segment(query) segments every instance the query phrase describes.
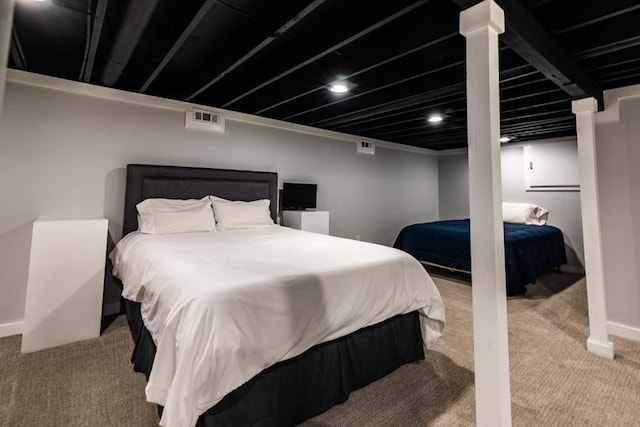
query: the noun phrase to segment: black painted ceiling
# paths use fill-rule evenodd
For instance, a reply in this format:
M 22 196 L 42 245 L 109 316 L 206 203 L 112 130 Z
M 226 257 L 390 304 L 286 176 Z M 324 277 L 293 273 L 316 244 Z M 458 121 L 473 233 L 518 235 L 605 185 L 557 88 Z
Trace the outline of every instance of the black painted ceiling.
M 458 32 L 459 11 L 474 0 L 405 0 L 383 1 L 361 0 L 52 0 L 44 1 L 16 0 L 10 67 L 37 73 L 249 113 L 404 144 L 440 150 L 466 146 L 465 69 L 465 40 Z M 567 53 L 599 90 L 640 83 L 640 1 L 631 0 L 497 0 L 507 11 L 514 3 L 539 22 L 557 51 Z M 503 35 L 501 45 L 501 132 L 519 141 L 575 135 L 575 120 L 570 107 L 570 99 L 579 97 L 567 87 L 563 90 L 538 63 L 529 63 L 510 48 Z M 346 78 L 352 87 L 349 93 L 338 95 L 327 90 L 329 82 Z M 444 123 L 428 124 L 426 116 L 435 112 L 445 115 Z

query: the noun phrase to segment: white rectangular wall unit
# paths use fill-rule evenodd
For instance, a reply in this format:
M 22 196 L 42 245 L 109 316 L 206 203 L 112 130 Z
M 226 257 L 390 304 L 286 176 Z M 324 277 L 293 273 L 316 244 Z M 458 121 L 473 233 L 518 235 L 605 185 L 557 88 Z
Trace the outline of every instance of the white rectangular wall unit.
M 544 144 L 531 144 L 524 146 L 524 167 L 525 191 L 580 191 L 580 180 L 577 141 L 559 141 L 554 143 Z
M 329 235 L 329 211 L 294 211 L 288 210 L 283 212 L 283 224 L 284 226 L 300 230 Z
M 22 353 L 30 352 L 99 336 L 100 330 L 105 264 L 108 221 L 104 218 L 40 219 L 33 222 L 32 238 L 26 296 L 22 343 Z

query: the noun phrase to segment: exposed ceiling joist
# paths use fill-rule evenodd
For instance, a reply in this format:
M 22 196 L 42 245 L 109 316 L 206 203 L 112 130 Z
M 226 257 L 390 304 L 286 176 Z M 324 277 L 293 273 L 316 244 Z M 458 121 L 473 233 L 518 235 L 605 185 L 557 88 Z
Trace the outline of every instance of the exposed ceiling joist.
M 601 15 L 593 19 L 569 26 L 555 32 L 556 35 L 562 34 L 581 28 L 623 15 L 634 11 L 640 9 L 640 3 L 632 6 L 615 11 L 607 14 Z
M 626 65 L 640 61 L 640 57 L 636 57 L 631 59 L 620 61 L 615 62 L 611 62 L 595 67 L 591 68 L 594 70 L 601 71 L 606 69 L 619 67 L 623 65 Z
M 545 77 L 541 77 L 532 80 L 504 87 L 501 87 L 501 91 L 503 89 L 513 89 L 521 87 L 527 86 L 538 83 L 546 82 L 548 81 Z M 505 83 L 503 82 L 501 81 L 501 83 Z
M 20 41 L 17 31 L 14 24 L 12 31 L 12 36 L 10 46 L 10 55 L 14 63 L 15 67 L 21 70 L 27 70 L 27 63 Z
M 411 145 L 422 146 L 420 145 L 436 146 L 440 143 L 445 146 L 450 147 L 457 141 L 461 146 L 467 146 L 467 132 L 463 130 L 441 136 L 424 138 L 424 137 L 415 138 L 411 138 L 402 142 L 406 143 L 410 143 Z
M 551 33 L 545 30 L 542 26 L 519 0 L 495 0 L 505 12 L 506 31 L 500 38 L 505 44 L 557 85 L 574 98 L 595 97 L 602 106 L 602 91 L 598 85 L 584 69 L 578 64 L 576 60 L 563 49 Z M 462 8 L 466 9 L 478 3 L 480 0 L 451 0 Z
M 331 127 L 355 121 L 362 123 L 364 119 L 417 105 L 423 104 L 427 102 L 459 95 L 464 94 L 465 90 L 465 83 L 457 83 L 451 85 L 421 93 L 385 103 L 336 116 L 311 123 L 314 126 Z M 514 75 L 518 71 L 522 72 L 523 67 L 515 67 L 515 68 L 502 71 L 500 74 L 501 84 L 506 79 L 513 80 Z M 532 94 L 513 97 L 501 100 L 502 103 L 560 91 L 555 89 L 539 92 Z M 420 108 L 424 109 L 425 105 Z
M 533 120 L 526 123 L 522 124 L 503 126 L 500 128 L 504 131 L 512 132 L 525 130 L 533 128 L 538 128 L 543 125 L 558 123 L 570 121 L 571 122 L 575 122 L 575 116 L 566 116 L 564 117 L 554 118 L 550 119 L 538 120 Z
M 188 102 L 205 91 L 241 65 L 274 41 L 278 37 L 285 33 L 305 17 L 310 14 L 316 9 L 323 4 L 327 0 L 315 0 L 295 16 L 283 25 L 271 35 L 265 39 L 247 53 L 208 82 L 186 98 Z M 225 106 L 229 104 L 228 102 Z
M 422 6 L 432 0 L 420 0 L 412 4 L 380 21 L 370 26 L 350 37 L 330 47 L 308 59 L 292 67 L 278 75 L 242 94 L 222 105 L 223 108 L 227 108 L 238 101 L 267 86 L 289 75 L 344 47 L 371 33 Z
M 568 117 L 575 119 L 573 115 L 567 116 L 567 109 L 555 110 L 525 115 L 520 115 L 514 118 L 501 118 L 501 124 L 504 129 L 510 125 L 506 123 L 516 120 L 520 121 L 523 118 L 527 118 L 532 119 L 536 117 L 547 116 L 553 116 L 549 118 L 538 119 L 538 122 L 547 123 L 546 120 L 556 119 Z M 418 130 L 425 132 L 425 126 L 408 127 L 386 131 L 374 132 L 371 134 L 382 139 L 388 138 L 400 133 L 405 132 L 405 134 L 397 135 L 405 137 L 410 135 L 406 133 Z M 424 122 L 426 117 L 418 116 L 407 120 L 384 124 L 359 130 L 359 131 L 380 129 L 385 127 L 396 126 L 403 123 L 420 122 Z M 451 125 L 459 122 L 464 123 L 465 119 L 447 120 L 447 130 L 459 128 Z M 459 109 L 448 111 L 448 114 L 466 111 L 466 108 Z M 533 119 L 530 123 L 537 123 Z M 464 128 L 465 126 L 459 127 Z
M 501 104 L 504 103 L 516 101 L 520 101 L 524 99 L 527 99 L 536 97 L 544 95 L 558 93 L 560 89 L 549 89 L 549 90 L 533 92 L 534 93 L 527 93 L 522 95 L 510 97 L 508 98 L 504 98 L 500 100 Z
M 438 137 L 449 134 L 448 135 L 452 134 L 457 135 L 462 128 L 463 133 L 467 126 L 453 126 L 445 131 L 439 130 L 424 131 L 424 132 L 401 135 L 394 136 L 395 139 L 400 140 L 408 141 L 423 138 L 430 138 L 433 136 L 438 136 Z
M 403 126 L 408 123 L 416 122 L 420 122 L 424 121 L 424 117 L 414 117 L 404 120 L 399 120 L 392 122 L 379 124 L 365 128 L 359 128 L 358 132 L 371 131 L 388 127 L 396 126 L 401 125 Z
M 414 128 L 409 128 L 405 130 L 396 130 L 391 132 L 373 133 L 374 137 L 383 139 L 388 138 L 404 138 L 434 134 L 440 134 L 444 131 L 448 131 L 458 129 L 466 129 L 466 119 L 461 119 L 459 120 L 448 120 L 446 129 L 434 128 L 430 129 L 423 126 Z M 458 122 L 458 125 L 454 124 Z
M 568 124 L 559 126 L 542 128 L 542 127 L 536 129 L 519 132 L 514 133 L 515 138 L 520 138 L 530 136 L 536 136 L 542 134 L 547 134 L 555 132 L 561 132 L 570 131 L 571 133 L 575 132 L 575 123 Z
M 619 82 L 625 80 L 629 81 L 630 80 L 637 80 L 638 77 L 640 77 L 640 73 L 634 73 L 632 74 L 628 74 L 616 77 L 604 79 L 602 84 L 613 84 L 613 82 Z M 616 86 L 620 86 L 620 83 L 617 83 Z M 630 84 L 631 83 L 626 83 L 626 85 Z M 623 86 L 625 85 L 624 83 Z
M 507 70 L 501 72 L 501 78 L 500 82 L 502 83 L 527 77 L 534 75 L 538 73 L 538 71 L 534 69 L 528 64 L 524 65 Z
M 456 95 L 465 91 L 465 83 L 456 83 L 451 85 L 432 90 L 403 98 L 363 109 L 343 114 L 339 116 L 321 120 L 310 124 L 316 126 L 329 127 L 347 122 L 358 121 L 362 119 L 413 106 L 433 100 L 440 99 Z
M 145 93 L 148 88 L 180 49 L 189 37 L 198 26 L 203 18 L 206 16 L 209 11 L 217 2 L 217 0 L 206 0 L 173 45 L 147 79 L 139 90 L 141 93 Z
M 535 117 L 555 115 L 568 113 L 566 109 L 557 109 L 555 110 L 545 111 L 536 113 L 526 114 L 520 114 L 514 117 L 506 117 L 508 118 L 502 117 L 501 119 L 501 123 L 515 121 L 520 121 L 524 118 L 530 118 Z
M 389 63 L 397 60 L 448 40 L 458 35 L 456 31 L 455 33 L 451 33 L 427 42 L 401 53 L 388 58 L 345 76 L 344 79 L 347 80 L 380 67 Z M 326 84 L 315 88 L 273 104 L 258 111 L 254 114 L 260 114 L 312 93 L 326 89 Z
M 85 65 L 81 74 L 81 80 L 85 82 L 90 82 L 98 46 L 101 37 L 104 20 L 108 4 L 108 0 L 99 0 L 93 20 L 89 46 Z
M 527 111 L 536 108 L 546 107 L 559 104 L 565 103 L 570 105 L 570 99 L 560 99 L 558 100 L 548 101 L 540 103 L 527 105 L 522 107 L 518 107 L 506 109 L 502 109 L 502 114 L 511 113 L 522 111 Z
M 129 5 L 110 53 L 104 70 L 101 79 L 106 86 L 111 86 L 117 82 L 129 61 L 143 33 L 147 26 L 159 0 L 147 0 L 145 1 L 132 1 Z
M 457 119 L 455 120 L 447 120 L 445 128 L 436 127 L 434 128 L 426 128 L 423 126 L 412 127 L 372 133 L 375 138 L 384 139 L 405 138 L 435 134 L 440 134 L 458 129 L 466 129 L 466 119 Z M 541 125 L 548 125 L 560 122 L 571 121 L 575 121 L 575 116 L 568 114 L 566 110 L 562 110 L 561 113 L 565 113 L 560 117 L 556 117 L 536 119 L 532 119 L 525 124 L 506 124 L 507 120 L 501 120 L 501 128 L 503 132 L 511 133 L 517 131 L 523 131 L 530 128 L 535 128 Z M 449 113 L 464 111 L 467 109 L 453 110 Z M 425 117 L 420 117 L 413 120 L 419 120 L 424 121 Z M 531 114 L 531 118 L 535 116 Z
M 91 32 L 92 24 L 92 0 L 87 0 L 86 21 L 85 49 L 83 54 L 82 63 L 79 75 L 78 80 L 82 80 L 84 75 L 87 63 L 88 58 L 88 54 L 90 46 L 92 31 Z
M 640 45 L 640 36 L 635 36 L 596 47 L 588 49 L 582 51 L 577 54 L 578 58 L 582 59 L 586 59 L 595 57 L 630 48 Z
M 416 112 L 422 112 L 444 106 L 449 106 L 453 105 L 457 102 L 460 103 L 464 102 L 466 98 L 463 96 L 458 96 L 456 97 L 448 98 L 444 101 L 433 103 L 424 104 L 414 108 L 408 109 L 403 109 L 400 111 L 385 113 L 385 119 L 389 119 L 396 116 L 400 116 Z M 346 122 L 333 127 L 337 129 L 342 129 L 347 133 L 354 133 L 358 134 L 364 130 L 368 130 L 371 128 L 361 128 L 362 125 L 373 122 L 380 126 L 388 124 L 398 123 L 395 118 L 387 123 L 380 124 L 380 117 L 372 116 L 372 117 L 360 119 L 356 122 Z M 344 130 L 346 128 L 349 130 Z
M 398 85 L 436 73 L 465 64 L 464 61 L 456 61 L 456 62 L 422 72 L 403 79 L 394 81 L 390 83 L 347 97 L 335 100 L 331 102 L 314 107 L 285 117 L 284 120 L 288 120 L 315 111 L 343 102 L 351 100 L 377 92 Z

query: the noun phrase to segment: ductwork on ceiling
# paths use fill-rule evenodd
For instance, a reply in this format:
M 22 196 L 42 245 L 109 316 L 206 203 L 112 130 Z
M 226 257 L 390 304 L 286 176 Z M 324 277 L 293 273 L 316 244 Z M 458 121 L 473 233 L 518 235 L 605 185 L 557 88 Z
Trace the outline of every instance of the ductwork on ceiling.
M 147 26 L 159 0 L 132 0 L 129 5 L 126 12 L 112 48 L 109 54 L 101 79 L 104 84 L 108 86 L 112 86 L 118 81 L 130 59 L 144 31 Z

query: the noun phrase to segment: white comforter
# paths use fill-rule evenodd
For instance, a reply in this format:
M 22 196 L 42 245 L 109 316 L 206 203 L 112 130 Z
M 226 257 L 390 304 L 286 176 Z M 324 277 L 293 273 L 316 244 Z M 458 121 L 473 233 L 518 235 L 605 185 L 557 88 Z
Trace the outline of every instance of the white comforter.
M 438 290 L 422 266 L 406 253 L 388 247 L 294 230 L 278 226 L 221 232 L 150 235 L 132 233 L 120 241 L 111 256 L 115 274 L 124 284 L 123 297 L 140 303 L 143 320 L 158 348 L 146 391 L 147 400 L 165 406 L 160 425 L 174 427 L 195 425 L 198 416 L 217 403 L 227 394 L 266 368 L 280 361 L 295 357 L 316 344 L 334 339 L 397 315 L 419 310 L 425 346 L 430 346 L 438 339 L 444 326 L 444 308 Z

